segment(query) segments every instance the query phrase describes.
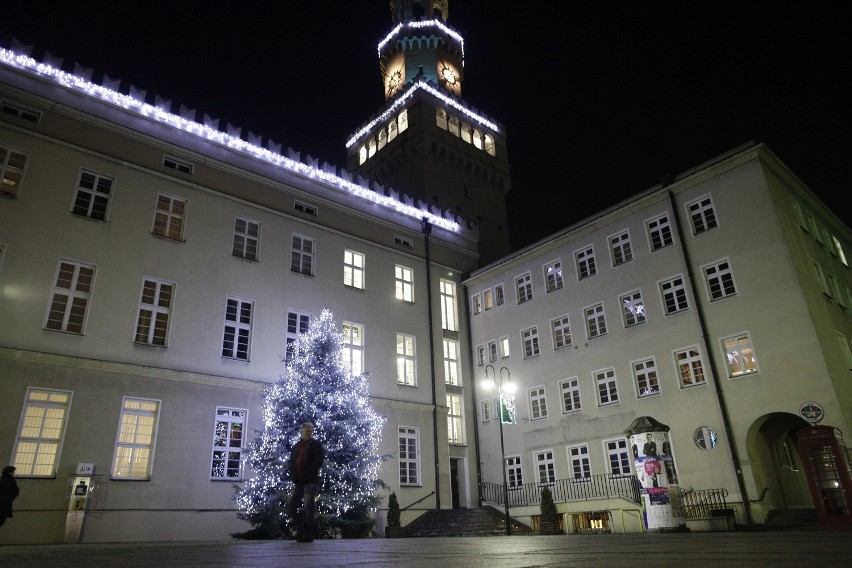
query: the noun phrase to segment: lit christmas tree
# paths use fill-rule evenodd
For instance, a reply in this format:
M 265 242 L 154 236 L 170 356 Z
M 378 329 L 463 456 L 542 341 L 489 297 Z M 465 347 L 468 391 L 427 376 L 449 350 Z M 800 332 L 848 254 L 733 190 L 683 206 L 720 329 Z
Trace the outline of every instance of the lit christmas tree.
M 288 501 L 292 487 L 287 470 L 292 449 L 298 440 L 300 425 L 312 422 L 316 429 L 314 437 L 324 445 L 325 457 L 317 492 L 317 531 L 320 536 L 366 536 L 373 524 L 368 512 L 377 505 L 375 490 L 382 483 L 378 478 L 379 467 L 384 458 L 378 452 L 384 418 L 377 414 L 370 403 L 366 377 L 352 373 L 342 356 L 343 338 L 328 310 L 323 311 L 293 345 L 293 356 L 280 380 L 266 389 L 263 410 L 265 429 L 250 443 L 246 464 L 256 475 L 237 488 L 235 496 L 241 511 L 237 516 L 250 522 L 255 529 L 236 537 L 277 538 L 286 534 Z

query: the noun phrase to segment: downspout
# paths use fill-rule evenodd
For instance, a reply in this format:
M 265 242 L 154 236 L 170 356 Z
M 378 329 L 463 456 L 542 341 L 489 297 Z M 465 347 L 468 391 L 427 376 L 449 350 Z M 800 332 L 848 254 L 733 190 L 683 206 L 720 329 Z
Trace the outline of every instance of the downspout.
M 675 199 L 674 193 L 670 189 L 668 193 L 681 250 L 687 270 L 687 274 L 696 307 L 703 342 L 714 384 L 715 391 L 723 422 L 739 489 L 741 493 L 746 520 L 749 525 L 753 523 L 749 500 L 744 481 L 737 449 L 733 436 L 730 418 L 722 388 L 719 382 L 715 359 L 709 340 L 706 321 L 701 302 L 698 295 L 691 262 L 686 245 Z
M 426 279 L 427 293 L 427 305 L 429 336 L 430 370 L 431 375 L 433 418 L 433 432 L 435 491 L 435 507 L 440 511 L 439 448 L 437 390 L 435 363 L 434 332 L 434 321 L 432 310 L 430 243 L 429 237 L 433 226 L 424 218 L 421 225 L 424 236 L 425 246 Z

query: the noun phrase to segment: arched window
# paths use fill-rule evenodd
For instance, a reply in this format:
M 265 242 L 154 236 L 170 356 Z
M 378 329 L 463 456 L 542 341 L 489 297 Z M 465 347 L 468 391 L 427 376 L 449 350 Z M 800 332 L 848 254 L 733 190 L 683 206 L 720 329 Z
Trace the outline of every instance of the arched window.
M 381 150 L 386 144 L 388 140 L 388 136 L 386 131 L 383 128 L 378 134 L 378 145 L 377 150 Z
M 449 132 L 459 137 L 459 123 L 458 119 L 454 116 L 448 116 L 448 128 Z
M 367 150 L 366 146 L 361 146 L 359 150 L 359 165 L 363 164 L 367 159 Z
M 375 154 L 376 150 L 376 141 L 374 137 L 370 138 L 367 144 L 367 152 L 368 158 L 372 157 Z
M 406 130 L 408 126 L 407 113 L 407 108 L 398 115 L 399 133 L 400 133 Z
M 469 124 L 465 122 L 461 122 L 461 137 L 466 143 L 471 143 L 471 129 Z
M 436 112 L 436 119 L 437 125 L 441 128 L 445 130 L 447 129 L 447 116 L 446 112 L 443 108 L 439 108 Z
M 391 121 L 388 126 L 388 143 L 396 138 L 398 131 L 397 121 Z
M 484 148 L 487 154 L 494 156 L 496 155 L 495 141 L 490 135 L 486 134 L 484 138 Z
M 482 138 L 482 133 L 478 129 L 474 129 L 472 134 L 473 138 L 473 143 L 476 148 L 481 150 L 483 149 Z

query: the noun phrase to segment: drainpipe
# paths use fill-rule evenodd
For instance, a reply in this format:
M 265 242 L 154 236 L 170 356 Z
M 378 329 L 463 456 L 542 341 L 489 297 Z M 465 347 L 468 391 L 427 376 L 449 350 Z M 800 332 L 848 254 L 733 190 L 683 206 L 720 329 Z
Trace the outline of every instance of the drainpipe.
M 706 321 L 701 303 L 697 291 L 691 262 L 687 248 L 673 192 L 669 189 L 668 193 L 681 250 L 687 270 L 687 274 L 695 304 L 704 345 L 715 389 L 715 392 L 725 428 L 726 436 L 730 449 L 732 461 L 743 503 L 747 524 L 753 524 L 752 515 L 750 509 L 749 500 L 744 481 L 737 449 L 733 436 L 730 418 L 722 388 L 719 381 L 715 361 L 709 340 Z
M 433 418 L 433 444 L 434 448 L 435 504 L 436 509 L 440 509 L 439 452 L 437 389 L 435 365 L 434 327 L 432 308 L 430 245 L 429 237 L 433 226 L 424 218 L 421 223 L 425 242 L 426 281 L 427 291 L 427 303 L 429 338 L 430 368 L 432 392 Z

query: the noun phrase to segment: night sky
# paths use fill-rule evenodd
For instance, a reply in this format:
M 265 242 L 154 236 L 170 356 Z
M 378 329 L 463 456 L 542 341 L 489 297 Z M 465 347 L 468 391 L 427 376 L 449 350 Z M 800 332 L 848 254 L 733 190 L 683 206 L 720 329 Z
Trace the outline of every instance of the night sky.
M 657 184 L 663 175 L 681 173 L 749 140 L 764 142 L 849 225 L 851 216 L 845 203 L 850 187 L 850 59 L 845 55 L 852 2 L 728 1 L 648 1 L 576 0 L 510 2 L 451 0 L 448 24 L 465 38 L 465 80 L 461 94 L 468 104 L 507 127 L 513 189 L 508 200 L 513 248 L 524 246 Z M 384 104 L 376 46 L 392 27 L 387 0 L 231 1 L 18 1 L 4 6 L 0 20 L 0 46 L 9 47 L 11 39 L 66 59 L 65 70 L 74 62 L 121 80 L 124 93 L 130 84 L 205 113 L 340 167 L 345 164 L 345 140 Z

